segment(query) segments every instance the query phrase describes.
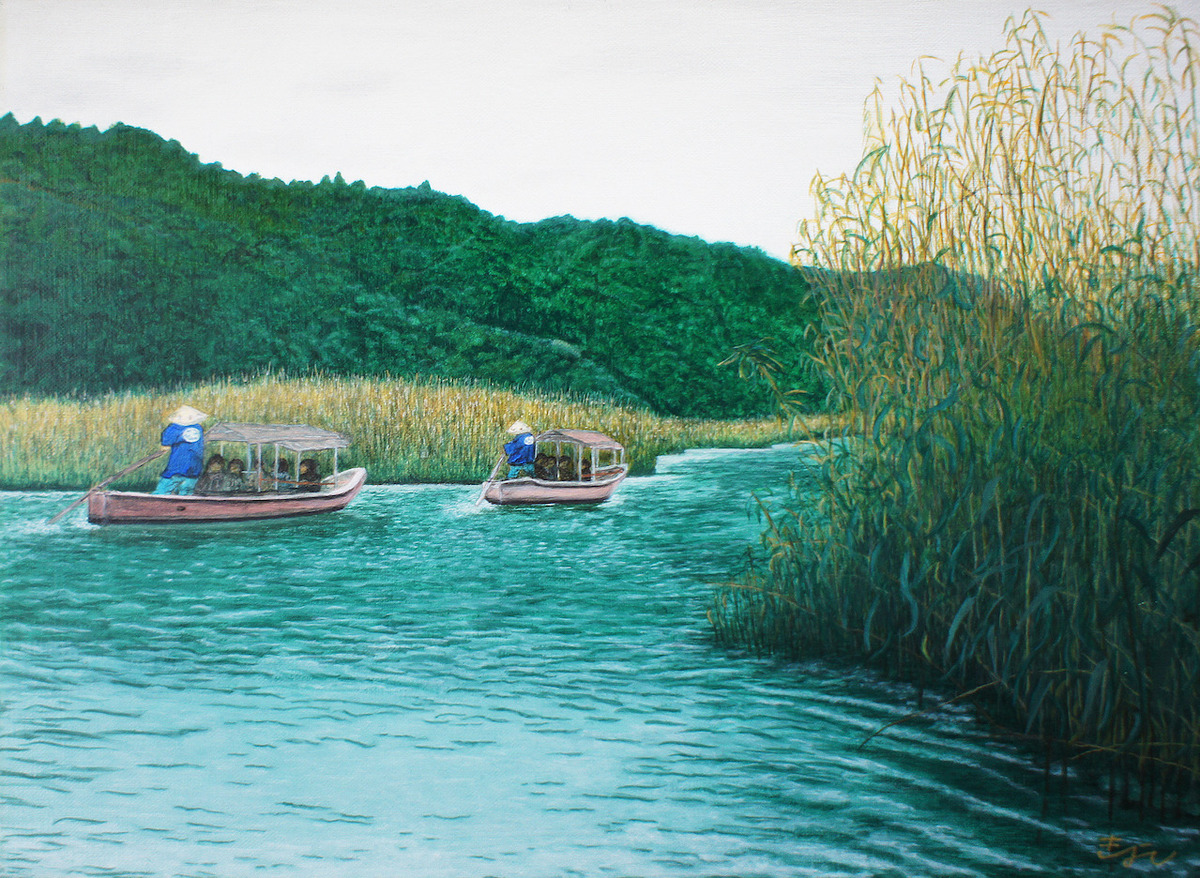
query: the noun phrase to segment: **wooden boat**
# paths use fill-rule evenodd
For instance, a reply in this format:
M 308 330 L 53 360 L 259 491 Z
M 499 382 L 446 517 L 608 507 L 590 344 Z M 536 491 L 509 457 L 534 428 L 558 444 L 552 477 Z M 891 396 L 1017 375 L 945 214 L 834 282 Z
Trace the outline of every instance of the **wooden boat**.
M 484 485 L 483 498 L 496 505 L 591 504 L 606 501 L 628 474 L 624 447 L 614 439 L 595 431 L 560 429 L 547 431 L 535 437 L 535 454 L 539 457 L 552 456 L 556 462 L 566 458 L 571 464 L 550 474 L 540 473 L 535 468 L 535 476 L 510 479 L 493 479 Z
M 217 424 L 206 432 L 206 445 L 232 443 L 245 444 L 249 476 L 249 491 L 236 493 L 181 495 L 126 491 L 96 491 L 88 496 L 88 521 L 99 524 L 235 521 L 279 518 L 336 511 L 346 507 L 365 484 L 366 470 L 358 467 L 338 472 L 337 451 L 349 446 L 349 439 L 343 434 L 304 425 L 240 424 Z M 333 474 L 322 480 L 317 490 L 296 490 L 294 485 L 263 473 L 264 449 L 274 447 L 274 464 L 269 471 L 276 472 L 283 452 L 295 453 L 297 473 L 301 454 L 324 451 L 333 451 Z

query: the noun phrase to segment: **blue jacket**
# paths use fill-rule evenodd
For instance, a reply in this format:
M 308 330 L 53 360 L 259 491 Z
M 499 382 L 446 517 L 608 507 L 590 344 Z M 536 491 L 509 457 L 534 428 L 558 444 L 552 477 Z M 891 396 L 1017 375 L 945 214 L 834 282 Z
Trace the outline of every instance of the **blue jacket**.
M 532 433 L 522 433 L 509 442 L 505 444 L 504 449 L 508 457 L 509 465 L 518 466 L 533 463 L 535 458 L 535 441 Z
M 161 437 L 161 444 L 170 448 L 167 465 L 162 473 L 162 477 L 184 476 L 190 478 L 197 478 L 202 474 L 204 449 L 203 428 L 198 425 L 186 425 L 170 424 L 164 430 Z

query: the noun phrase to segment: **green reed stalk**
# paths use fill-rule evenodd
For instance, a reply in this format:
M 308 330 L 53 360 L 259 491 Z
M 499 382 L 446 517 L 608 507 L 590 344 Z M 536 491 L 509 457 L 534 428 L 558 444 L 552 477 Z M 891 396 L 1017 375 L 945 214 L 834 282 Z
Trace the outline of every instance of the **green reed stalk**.
M 773 514 L 764 542 L 768 562 L 716 594 L 710 616 L 720 639 L 799 654 L 855 653 L 918 680 L 931 675 L 961 690 L 986 693 L 976 705 L 1019 735 L 1086 764 L 1109 762 L 1147 807 L 1155 789 L 1179 803 L 1200 779 L 1200 440 L 1195 421 L 1200 394 L 1200 120 L 1197 116 L 1198 34 L 1195 22 L 1162 8 L 1093 39 L 1081 35 L 1063 52 L 1049 45 L 1034 12 L 1009 23 L 1006 48 L 974 63 L 962 59 L 939 78 L 920 65 L 889 115 L 880 89 L 869 107 L 865 156 L 852 175 L 814 180 L 818 216 L 802 226 L 794 255 L 825 291 L 828 343 L 819 358 L 849 416 L 848 438 L 828 444 L 813 486 L 798 490 L 789 512 Z

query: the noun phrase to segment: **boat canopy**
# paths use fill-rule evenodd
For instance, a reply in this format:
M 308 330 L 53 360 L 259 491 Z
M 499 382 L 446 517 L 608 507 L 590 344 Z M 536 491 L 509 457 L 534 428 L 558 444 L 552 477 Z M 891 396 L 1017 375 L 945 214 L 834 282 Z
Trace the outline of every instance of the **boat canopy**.
M 567 429 L 556 429 L 541 433 L 535 437 L 535 441 L 540 444 L 561 442 L 578 444 L 591 449 L 603 450 L 624 451 L 623 447 L 619 442 L 600 432 L 583 430 Z
M 205 431 L 206 440 L 217 442 L 234 442 L 255 445 L 273 445 L 297 453 L 307 451 L 347 448 L 350 443 L 349 437 L 343 433 L 297 424 L 270 424 L 218 423 Z

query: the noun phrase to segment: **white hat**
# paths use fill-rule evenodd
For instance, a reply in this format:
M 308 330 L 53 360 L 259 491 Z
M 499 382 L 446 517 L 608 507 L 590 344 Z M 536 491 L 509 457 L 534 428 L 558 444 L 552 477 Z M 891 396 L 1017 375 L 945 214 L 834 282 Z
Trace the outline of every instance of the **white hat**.
M 517 420 L 508 428 L 507 432 L 516 435 L 524 433 L 531 432 L 531 428 L 527 424 L 520 420 Z
M 176 409 L 168 418 L 170 423 L 183 426 L 199 424 L 210 416 L 191 406 L 185 404 Z

